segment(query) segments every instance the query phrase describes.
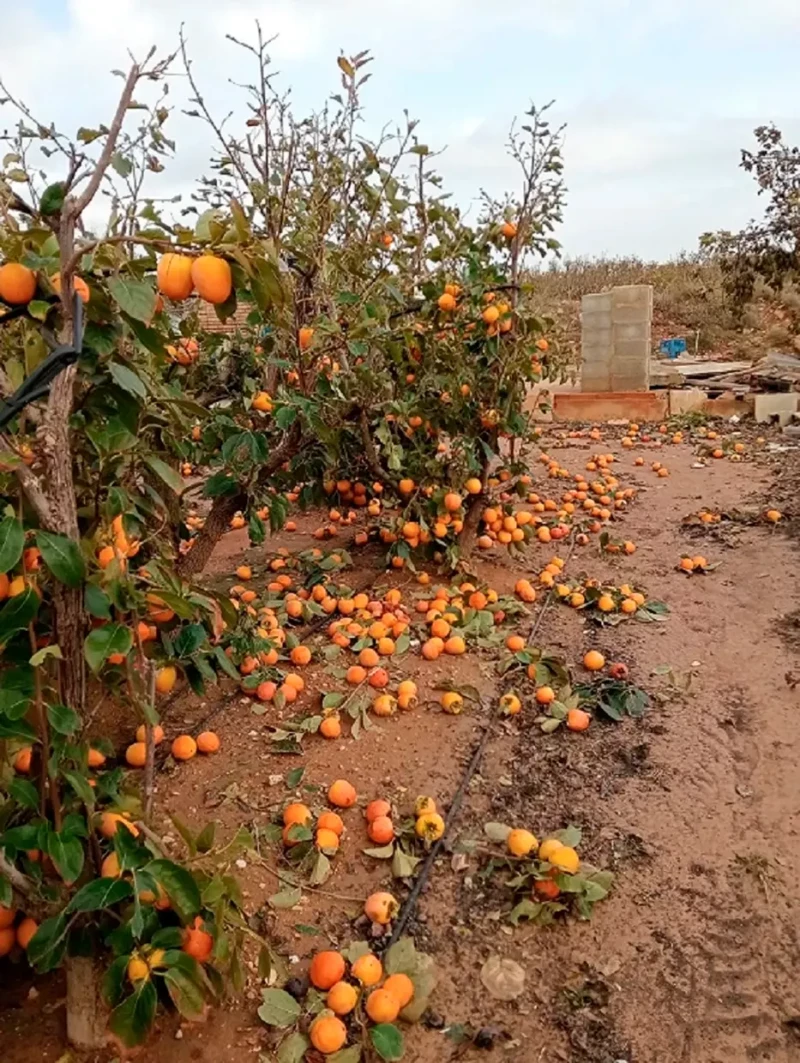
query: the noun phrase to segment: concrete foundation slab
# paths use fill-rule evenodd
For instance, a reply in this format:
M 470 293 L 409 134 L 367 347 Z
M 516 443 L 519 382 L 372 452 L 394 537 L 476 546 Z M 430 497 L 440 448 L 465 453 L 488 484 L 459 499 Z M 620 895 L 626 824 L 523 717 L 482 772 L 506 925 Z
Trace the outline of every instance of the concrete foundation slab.
M 667 416 L 668 400 L 666 392 L 649 392 L 631 391 L 585 392 L 559 393 L 553 396 L 553 418 L 558 421 L 571 421 L 592 422 L 625 419 L 641 422 L 661 421 Z

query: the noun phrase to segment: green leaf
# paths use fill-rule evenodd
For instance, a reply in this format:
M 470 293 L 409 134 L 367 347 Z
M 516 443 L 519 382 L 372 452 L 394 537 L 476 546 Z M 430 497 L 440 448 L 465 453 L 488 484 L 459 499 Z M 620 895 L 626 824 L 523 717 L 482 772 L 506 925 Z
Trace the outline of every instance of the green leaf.
M 297 1030 L 284 1040 L 279 1047 L 277 1053 L 277 1063 L 303 1063 L 306 1053 L 311 1046 L 308 1038 Z
M 82 801 L 88 805 L 94 804 L 94 790 L 89 784 L 85 776 L 76 771 L 66 771 L 62 773 L 66 781 L 70 784 L 77 795 Z
M 110 456 L 132 448 L 138 443 L 138 437 L 130 431 L 120 417 L 113 416 L 108 418 L 105 424 L 93 424 L 86 428 L 86 433 L 100 454 Z
M 28 587 L 24 592 L 6 601 L 0 612 L 0 644 L 7 643 L 11 636 L 17 632 L 26 628 L 37 615 L 40 602 L 39 596 L 33 588 Z
M 295 1023 L 301 1014 L 300 1004 L 288 993 L 282 989 L 272 988 L 263 991 L 263 1002 L 258 1009 L 258 1015 L 265 1024 L 281 1028 L 289 1027 Z
M 20 805 L 29 809 L 34 810 L 38 809 L 39 801 L 38 791 L 35 785 L 28 780 L 18 777 L 14 777 L 8 784 L 8 793 L 10 797 Z
M 47 705 L 47 714 L 50 725 L 55 732 L 65 736 L 69 736 L 75 733 L 78 729 L 80 725 L 80 718 L 76 712 L 69 707 L 59 704 Z
M 360 1045 L 356 1044 L 343 1049 L 326 1057 L 326 1063 L 360 1063 L 362 1056 L 362 1049 Z
M 67 940 L 68 920 L 63 912 L 42 922 L 28 946 L 27 951 L 28 962 L 40 973 L 45 973 L 54 969 L 60 965 L 66 952 Z
M 266 526 L 263 520 L 256 514 L 254 513 L 250 515 L 248 523 L 248 532 L 250 541 L 252 545 L 261 545 L 264 541 L 266 537 Z
M 109 372 L 116 384 L 124 390 L 136 397 L 142 399 L 146 398 L 147 390 L 146 385 L 139 375 L 129 368 L 119 363 L 113 362 L 108 364 Z
M 409 855 L 399 844 L 395 849 L 392 859 L 391 870 L 393 878 L 409 878 L 413 875 L 416 868 L 420 862 L 420 858 L 415 856 Z
M 409 937 L 403 937 L 388 949 L 384 956 L 384 967 L 388 974 L 404 973 L 411 975 L 417 967 L 418 956 L 413 939 Z
M 111 620 L 111 601 L 103 590 L 95 584 L 87 584 L 84 593 L 84 606 L 86 611 L 92 616 L 100 619 Z
M 164 859 L 159 859 L 148 864 L 145 870 L 151 874 L 161 885 L 169 896 L 173 907 L 183 922 L 188 923 L 200 912 L 201 900 L 197 883 L 189 871 L 179 865 Z
M 287 788 L 294 789 L 298 786 L 304 777 L 305 769 L 304 767 L 298 767 L 290 770 L 287 774 L 285 781 Z
M 51 830 L 47 836 L 47 852 L 60 875 L 68 885 L 74 883 L 80 876 L 84 863 L 84 849 L 82 841 L 78 838 L 73 836 L 66 836 L 64 832 L 56 832 Z
M 107 283 L 108 291 L 121 310 L 136 320 L 144 322 L 149 322 L 155 314 L 157 296 L 152 284 L 146 281 L 129 278 L 118 277 L 110 279 Z
M 7 908 L 12 907 L 13 901 L 13 890 L 10 881 L 3 876 L 0 876 L 0 905 Z
M 107 624 L 92 631 L 86 638 L 84 644 L 84 651 L 87 662 L 94 673 L 98 673 L 110 655 L 119 653 L 125 655 L 131 650 L 133 643 L 132 633 L 128 627 L 119 623 Z
M 74 895 L 65 911 L 86 912 L 109 908 L 132 895 L 132 889 L 130 883 L 120 878 L 109 878 L 103 877 L 88 882 Z
M 37 740 L 37 736 L 35 731 L 32 726 L 22 719 L 10 720 L 4 717 L 0 717 L 0 739 L 7 738 L 21 739 L 30 743 Z
M 555 832 L 552 836 L 559 840 L 565 846 L 575 848 L 580 845 L 582 838 L 582 830 L 571 823 L 568 827 L 560 831 Z
M 22 555 L 24 544 L 24 531 L 22 523 L 16 518 L 12 516 L 6 516 L 0 523 L 0 572 L 6 573 L 16 566 Z
M 40 667 L 47 659 L 51 657 L 58 660 L 63 660 L 63 655 L 59 645 L 47 645 L 35 652 L 29 659 L 29 664 L 35 668 Z
M 174 1005 L 181 1015 L 190 1020 L 199 1020 L 205 1015 L 205 999 L 204 994 L 197 981 L 189 974 L 178 967 L 170 967 L 164 974 L 164 982 Z
M 27 311 L 29 315 L 39 321 L 44 322 L 53 306 L 49 303 L 43 300 L 31 300 L 27 306 Z
M 74 540 L 65 536 L 39 530 L 36 535 L 36 541 L 44 561 L 48 568 L 59 581 L 74 589 L 81 584 L 85 576 L 85 564 L 78 543 Z
M 512 829 L 507 825 L 495 822 L 484 823 L 484 832 L 489 839 L 498 843 L 505 843 Z
M 0 674 L 0 714 L 5 716 L 12 720 L 18 720 L 25 716 L 34 692 L 34 686 L 35 682 L 33 669 L 28 664 L 17 667 L 7 669 Z
M 172 490 L 176 493 L 181 493 L 184 487 L 183 481 L 179 474 L 164 461 L 151 455 L 146 455 L 143 460 L 157 476 Z
M 289 909 L 299 904 L 302 899 L 302 890 L 298 887 L 283 890 L 268 898 L 268 904 L 272 907 L 278 909 Z
M 111 157 L 110 163 L 113 168 L 120 176 L 124 178 L 130 175 L 133 169 L 133 165 L 129 158 L 116 151 Z
M 380 1058 L 387 1061 L 397 1061 L 402 1059 L 404 1054 L 404 1041 L 400 1030 L 392 1024 L 382 1023 L 371 1028 L 370 1037 L 373 1047 Z
M 67 192 L 67 185 L 63 182 L 57 182 L 48 186 L 42 194 L 39 204 L 39 208 L 42 215 L 49 216 L 58 213 L 62 208 Z
M 188 658 L 199 649 L 207 639 L 206 627 L 198 623 L 192 623 L 182 628 L 174 638 L 173 643 L 173 650 L 176 657 L 181 658 Z
M 209 477 L 204 484 L 203 493 L 204 497 L 213 498 L 234 494 L 239 491 L 239 482 L 224 472 L 220 471 Z
M 102 996 L 108 1006 L 113 1008 L 119 1003 L 123 996 L 126 983 L 126 972 L 129 959 L 128 953 L 116 958 L 106 971 L 102 983 Z
M 156 988 L 150 979 L 138 983 L 134 993 L 112 1011 L 109 1021 L 109 1027 L 125 1046 L 131 1048 L 143 1043 L 147 1036 L 155 1018 L 158 1000 Z

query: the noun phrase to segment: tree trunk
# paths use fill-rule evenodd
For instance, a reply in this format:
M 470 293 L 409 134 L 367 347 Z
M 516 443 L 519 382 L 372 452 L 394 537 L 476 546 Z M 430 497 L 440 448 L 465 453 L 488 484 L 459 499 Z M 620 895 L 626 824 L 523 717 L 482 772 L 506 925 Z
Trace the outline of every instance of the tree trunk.
M 194 545 L 190 551 L 178 560 L 176 567 L 178 575 L 183 578 L 188 578 L 201 572 L 207 563 L 219 539 L 227 529 L 231 519 L 237 511 L 245 509 L 248 503 L 248 495 L 244 491 L 234 495 L 221 497 L 215 500 L 202 528 L 195 540 Z M 270 477 L 286 462 L 296 455 L 305 446 L 299 424 L 295 424 L 280 445 L 272 454 L 269 460 L 260 468 L 256 481 L 256 487 L 268 487 Z
M 483 493 L 470 496 L 466 511 L 462 530 L 459 536 L 459 548 L 460 552 L 459 565 L 465 565 L 469 564 L 477 539 L 477 533 L 485 503 L 485 497 Z
M 85 1051 L 103 1049 L 107 1043 L 107 1009 L 101 998 L 101 970 L 93 957 L 76 956 L 67 958 L 65 965 L 67 986 L 66 1003 L 67 1036 L 70 1046 Z
M 201 572 L 205 567 L 218 541 L 227 529 L 234 514 L 246 507 L 248 499 L 246 493 L 239 493 L 216 499 L 206 518 L 203 526 L 197 536 L 191 549 L 178 560 L 176 567 L 178 575 L 183 578 L 189 578 Z

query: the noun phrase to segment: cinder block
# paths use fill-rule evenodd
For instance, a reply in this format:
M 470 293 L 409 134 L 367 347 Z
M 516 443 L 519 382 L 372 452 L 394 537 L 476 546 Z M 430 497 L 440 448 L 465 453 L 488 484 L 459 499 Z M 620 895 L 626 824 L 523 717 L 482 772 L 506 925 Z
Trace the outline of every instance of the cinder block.
M 597 341 L 593 338 L 582 343 L 582 357 L 584 362 L 594 362 L 599 361 L 610 362 L 613 354 L 613 348 L 610 342 L 601 341 Z
M 651 336 L 651 323 L 649 319 L 641 319 L 637 321 L 623 324 L 615 323 L 613 330 L 615 345 L 625 341 L 634 340 L 642 341 L 649 351 Z
M 588 310 L 583 310 L 580 317 L 582 328 L 593 327 L 607 328 L 611 327 L 613 315 L 610 308 L 607 310 L 594 309 Z
M 612 321 L 615 328 L 630 326 L 640 326 L 649 329 L 651 325 L 651 316 L 647 309 L 643 307 L 635 306 L 630 307 L 625 306 L 621 307 L 615 307 L 612 316 Z
M 604 292 L 602 293 L 591 293 L 583 296 L 581 302 L 581 309 L 582 315 L 594 313 L 603 313 L 610 314 L 612 307 L 612 292 Z
M 794 392 L 776 393 L 756 394 L 755 399 L 755 420 L 759 423 L 768 423 L 776 416 L 781 426 L 788 424 L 792 419 L 793 414 L 798 411 L 800 404 L 800 393 Z
M 606 392 L 611 390 L 611 384 L 609 375 L 601 373 L 596 374 L 584 372 L 581 377 L 581 390 L 586 393 L 597 392 Z
M 650 357 L 650 345 L 649 340 L 638 338 L 636 339 L 621 339 L 615 340 L 613 360 L 642 362 L 649 363 Z
M 612 305 L 614 309 L 625 307 L 640 306 L 651 309 L 653 304 L 653 287 L 649 285 L 631 285 L 629 286 L 618 286 L 612 289 Z
M 673 389 L 668 392 L 669 415 L 674 416 L 703 409 L 704 405 L 708 399 L 708 393 L 700 388 Z

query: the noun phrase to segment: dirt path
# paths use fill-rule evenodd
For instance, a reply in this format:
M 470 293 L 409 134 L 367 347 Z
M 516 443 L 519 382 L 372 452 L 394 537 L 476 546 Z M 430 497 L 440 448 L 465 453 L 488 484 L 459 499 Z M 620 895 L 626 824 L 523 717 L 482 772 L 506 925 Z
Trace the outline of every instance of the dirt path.
M 481 881 L 475 859 L 439 861 L 413 927 L 419 945 L 435 957 L 441 980 L 432 1005 L 443 1023 L 493 1027 L 497 1058 L 529 1063 L 550 1059 L 582 1063 L 745 1063 L 752 1060 L 786 1063 L 800 1058 L 800 1040 L 789 1020 L 800 1015 L 800 985 L 795 978 L 800 892 L 800 742 L 795 722 L 797 695 L 785 677 L 798 667 L 798 650 L 783 639 L 778 620 L 800 606 L 800 594 L 791 581 L 798 555 L 785 535 L 760 525 L 713 526 L 703 539 L 692 538 L 679 521 L 702 505 L 726 511 L 768 496 L 771 473 L 762 465 L 721 462 L 696 470 L 689 445 L 666 450 L 671 476 L 663 480 L 624 452 L 619 463 L 625 481 L 645 488 L 623 521 L 624 535 L 639 544 L 633 557 L 612 558 L 589 548 L 574 558 L 568 571 L 635 583 L 669 604 L 671 612 L 664 624 L 627 623 L 600 631 L 572 610 L 553 604 L 536 641 L 578 663 L 589 647 L 630 665 L 633 678 L 655 696 L 646 718 L 616 725 L 596 723 L 586 734 L 543 735 L 529 712 L 498 728 L 470 788 L 457 833 L 459 840 L 480 839 L 488 819 L 529 827 L 540 836 L 572 822 L 584 829 L 584 855 L 618 873 L 614 891 L 589 923 L 511 929 L 499 916 L 504 901 L 492 880 Z M 360 741 L 309 741 L 302 786 L 326 786 L 334 777 L 350 777 L 364 797 L 386 796 L 406 805 L 419 792 L 448 802 L 486 719 L 477 711 L 449 718 L 429 704 L 364 735 Z M 264 826 L 287 800 L 286 772 L 299 761 L 271 753 L 265 737 L 267 719 L 234 693 L 215 720 L 225 756 L 191 764 L 160 780 L 160 805 L 195 823 L 214 817 L 227 832 L 244 822 Z M 301 907 L 266 917 L 280 950 L 300 958 L 328 943 L 345 944 L 355 936 L 350 923 L 370 887 L 386 882 L 385 866 L 362 856 L 365 839 L 356 813 L 325 893 L 307 894 Z M 272 1060 L 254 1010 L 259 988 L 253 983 L 248 999 L 199 1028 L 164 1019 L 146 1057 L 153 1063 L 227 1063 L 246 1055 Z M 61 1051 L 59 988 L 55 980 L 33 1001 L 20 981 L 12 1009 L 0 1012 L 5 1061 L 31 1060 L 25 1031 L 39 1025 L 43 1058 L 57 1060 Z M 492 659 L 471 656 L 445 666 L 405 658 L 400 670 L 421 680 L 423 701 L 445 675 L 490 694 L 498 688 Z M 514 958 L 526 971 L 526 991 L 511 1005 L 492 1000 L 479 983 L 480 968 L 489 955 Z M 421 1025 L 410 1034 L 407 1059 L 420 1063 L 462 1059 L 462 1049 L 439 1030 Z M 256 912 L 280 886 L 263 862 L 240 869 L 248 907 Z M 674 569 L 684 552 L 701 553 L 722 565 L 708 576 L 688 578 Z M 171 723 L 194 722 L 210 710 L 198 698 L 184 698 L 172 709 Z M 552 452 L 569 469 L 582 469 L 587 456 L 584 445 L 554 443 Z M 496 561 L 482 573 L 500 591 L 511 589 L 519 571 Z M 228 573 L 243 544 L 229 535 L 214 560 L 214 570 Z M 320 668 L 314 672 L 316 689 L 335 686 Z M 535 547 L 534 572 L 554 549 Z M 468 1048 L 467 1059 L 485 1054 Z

